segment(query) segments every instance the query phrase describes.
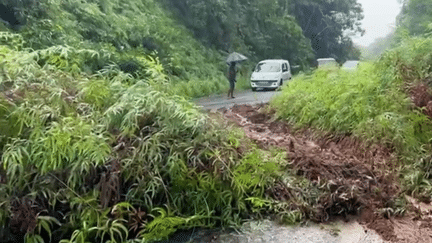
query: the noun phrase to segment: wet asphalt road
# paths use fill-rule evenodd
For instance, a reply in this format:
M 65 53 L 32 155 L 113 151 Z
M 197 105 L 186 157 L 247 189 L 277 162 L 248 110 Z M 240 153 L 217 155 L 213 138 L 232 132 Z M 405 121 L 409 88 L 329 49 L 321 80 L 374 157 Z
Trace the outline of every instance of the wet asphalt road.
M 235 105 L 252 104 L 250 105 L 256 104 L 267 103 L 276 95 L 280 94 L 280 91 L 258 91 L 254 92 L 250 90 L 246 91 L 234 92 L 235 99 L 228 99 L 226 94 L 218 95 L 196 99 L 193 100 L 194 103 L 201 107 L 205 110 L 216 110 L 222 108 L 228 108 Z

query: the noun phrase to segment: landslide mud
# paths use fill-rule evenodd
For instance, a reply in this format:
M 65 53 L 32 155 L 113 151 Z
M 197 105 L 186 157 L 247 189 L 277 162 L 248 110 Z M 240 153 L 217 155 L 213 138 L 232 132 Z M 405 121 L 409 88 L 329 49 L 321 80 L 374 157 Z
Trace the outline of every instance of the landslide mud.
M 345 217 L 349 214 L 360 216 L 357 221 L 380 234 L 383 239 L 392 242 L 432 242 L 431 221 L 427 216 L 432 212 L 420 214 L 411 213 L 403 218 L 397 218 L 385 213 L 376 213 L 379 210 L 392 208 L 400 192 L 396 179 L 397 174 L 396 157 L 389 149 L 375 145 L 370 147 L 356 139 L 346 136 L 337 136 L 329 134 L 325 134 L 310 130 L 296 130 L 284 122 L 274 120 L 270 112 L 265 112 L 265 105 L 254 106 L 242 105 L 220 111 L 225 118 L 243 128 L 248 137 L 255 141 L 262 148 L 273 146 L 285 149 L 287 153 L 287 158 L 292 164 L 294 171 L 316 183 L 326 181 L 332 193 L 319 199 L 319 211 L 310 219 L 319 222 L 324 222 L 339 216 Z M 279 195 L 284 195 L 283 186 L 274 197 L 279 200 L 285 200 Z
M 414 84 L 409 88 L 409 92 L 411 100 L 416 107 L 421 108 L 422 108 L 421 111 L 431 119 L 432 119 L 432 90 L 429 85 L 425 82 L 421 82 Z

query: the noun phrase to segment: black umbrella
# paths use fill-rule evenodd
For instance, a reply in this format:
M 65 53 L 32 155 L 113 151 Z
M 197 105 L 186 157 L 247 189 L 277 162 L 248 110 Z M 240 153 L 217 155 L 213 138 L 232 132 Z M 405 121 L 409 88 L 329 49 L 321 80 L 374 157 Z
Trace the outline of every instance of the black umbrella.
M 226 60 L 227 65 L 228 64 L 232 62 L 236 62 L 237 63 L 248 59 L 247 57 L 239 53 L 235 52 L 234 52 L 230 54 L 229 55 Z

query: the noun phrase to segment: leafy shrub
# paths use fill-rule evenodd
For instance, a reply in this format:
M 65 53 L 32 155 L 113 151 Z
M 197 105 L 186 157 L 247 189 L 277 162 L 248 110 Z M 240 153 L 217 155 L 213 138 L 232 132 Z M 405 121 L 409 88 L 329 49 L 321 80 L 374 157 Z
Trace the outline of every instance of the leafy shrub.
M 275 178 L 278 178 L 281 174 L 281 166 L 278 162 L 282 160 L 279 156 L 283 156 L 283 154 L 276 155 L 276 157 L 272 157 L 272 155 L 266 154 L 259 150 L 255 150 L 250 153 L 245 155 L 242 160 L 240 164 L 234 169 L 233 173 L 235 182 L 238 189 L 252 195 L 260 197 L 264 197 L 264 185 L 268 186 L 274 183 Z M 273 161 L 269 158 L 274 158 L 274 161 Z
M 405 187 L 409 192 L 421 198 L 429 200 L 431 188 L 430 165 L 430 142 L 432 135 L 429 128 L 431 123 L 430 118 L 424 114 L 427 107 L 419 108 L 414 107 L 411 89 L 420 83 L 430 86 L 432 58 L 432 39 L 419 37 L 406 37 L 397 47 L 384 53 L 376 63 L 364 63 L 354 72 L 346 72 L 339 70 L 319 69 L 310 75 L 301 75 L 288 84 L 284 89 L 281 96 L 275 98 L 271 104 L 277 111 L 278 116 L 300 126 L 313 126 L 323 130 L 357 136 L 373 143 L 380 143 L 396 150 L 402 162 L 399 166 Z
M 0 32 L 0 44 L 2 45 L 6 45 L 13 49 L 17 50 L 21 50 L 24 46 L 25 43 L 21 35 L 8 32 Z
M 75 72 L 84 71 L 91 73 L 95 73 L 114 63 L 124 72 L 129 73 L 137 79 L 148 78 L 149 62 L 153 62 L 149 57 L 157 58 L 164 70 L 164 75 L 172 75 L 188 81 L 190 74 L 201 82 L 208 78 L 222 76 L 223 58 L 216 50 L 206 48 L 194 38 L 185 28 L 180 25 L 157 3 L 153 1 L 133 1 L 126 4 L 114 1 L 93 1 L 89 2 L 57 1 L 47 1 L 43 0 L 35 9 L 26 9 L 26 5 L 19 2 L 17 8 L 26 12 L 28 20 L 27 26 L 20 33 L 23 39 L 27 40 L 21 46 L 37 49 L 37 60 L 42 65 L 47 64 L 54 65 L 62 70 Z M 4 39 L 11 39 L 13 34 L 3 34 Z M 40 9 L 45 14 L 39 15 L 36 9 Z M 15 35 L 15 39 L 21 36 Z
M 311 76 L 302 75 L 288 84 L 281 96 L 274 99 L 272 106 L 276 108 L 279 116 L 292 122 L 299 126 L 314 126 L 324 130 L 347 134 L 353 134 L 372 142 L 377 142 L 397 147 L 401 151 L 407 151 L 419 148 L 424 141 L 418 139 L 418 136 L 422 136 L 422 132 L 417 128 L 425 121 L 422 114 L 408 110 L 409 104 L 406 94 L 400 91 L 402 87 L 400 82 L 382 80 L 379 71 L 370 64 L 364 64 L 354 72 L 348 72 L 340 70 L 324 69 L 319 69 Z
M 176 89 L 165 89 L 168 79 L 160 62 L 151 55 L 135 59 L 147 66 L 140 80 L 120 70 L 115 64 L 94 75 L 63 68 L 54 63 L 46 65 L 50 57 L 63 55 L 58 61 L 72 63 L 88 54 L 69 47 L 58 47 L 34 52 L 16 51 L 0 45 L 0 52 L 5 56 L 0 85 L 0 126 L 11 127 L 0 131 L 1 144 L 0 193 L 0 224 L 5 225 L 13 213 L 23 207 L 11 207 L 10 201 L 25 202 L 41 206 L 32 208 L 30 220 L 35 227 L 29 227 L 24 234 L 28 241 L 48 241 L 50 237 L 57 242 L 72 242 L 93 240 L 123 242 L 128 238 L 138 240 L 153 240 L 165 238 L 177 229 L 198 226 L 209 227 L 217 225 L 236 226 L 250 213 L 250 204 L 245 199 L 251 196 L 267 197 L 263 193 L 280 176 L 278 164 L 284 159 L 278 153 L 270 154 L 258 151 L 256 147 L 245 148 L 246 157 L 237 150 L 247 141 L 241 133 L 227 131 L 226 127 L 214 123 L 194 105 L 181 96 L 172 95 Z M 178 80 L 177 91 L 192 92 L 207 94 L 215 91 L 215 85 L 222 80 L 217 78 L 187 83 Z M 252 184 L 243 178 L 256 177 Z M 37 64 L 38 57 L 45 58 L 43 63 Z M 124 53 L 125 60 L 130 57 L 128 53 Z

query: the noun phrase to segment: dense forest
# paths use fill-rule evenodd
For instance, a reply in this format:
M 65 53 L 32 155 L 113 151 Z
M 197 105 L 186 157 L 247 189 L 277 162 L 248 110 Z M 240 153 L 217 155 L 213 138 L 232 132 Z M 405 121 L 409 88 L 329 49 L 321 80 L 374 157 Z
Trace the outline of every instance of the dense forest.
M 138 75 L 144 64 L 139 62 L 132 53 L 139 51 L 158 57 L 168 74 L 181 79 L 202 78 L 211 79 L 219 76 L 217 71 L 224 71 L 222 56 L 231 51 L 242 52 L 254 61 L 266 58 L 284 58 L 289 60 L 295 65 L 306 67 L 314 64 L 315 59 L 321 57 L 333 57 L 342 62 L 356 52 L 348 33 L 361 33 L 360 22 L 362 15 L 361 6 L 354 0 L 347 1 L 341 0 L 336 1 L 320 0 L 286 1 L 274 0 L 270 3 L 255 0 L 243 1 L 199 1 L 173 1 L 165 0 L 161 3 L 154 1 L 133 1 L 129 2 L 105 0 L 73 1 L 36 1 L 30 0 L 2 1 L 0 6 L 5 10 L 2 16 L 3 30 L 20 33 L 25 41 L 24 46 L 35 50 L 44 49 L 54 46 L 68 46 L 78 50 L 83 49 L 96 51 L 100 54 L 97 60 L 75 60 L 78 68 L 85 71 L 99 71 L 114 62 L 123 71 Z
M 360 57 L 360 53 L 349 38 L 350 34 L 361 34 L 362 9 L 356 0 L 231 0 L 78 0 L 0 0 L 0 242 L 144 242 L 163 239 L 179 229 L 195 227 L 237 227 L 246 218 L 272 214 L 285 223 L 293 223 L 312 218 L 320 211 L 320 199 L 331 196 L 331 186 L 327 184 L 318 185 L 295 173 L 281 150 L 262 150 L 240 131 L 212 121 L 187 99 L 215 93 L 227 90 L 225 57 L 234 50 L 250 57 L 240 70 L 244 80 L 255 61 L 266 58 L 284 58 L 306 70 L 320 57 L 335 57 L 339 62 Z M 295 93 L 296 101 L 320 101 L 312 97 L 319 94 L 324 98 L 313 107 L 295 103 L 310 110 L 303 112 L 278 110 L 278 114 L 288 120 L 329 130 L 357 135 L 373 142 L 381 142 L 400 150 L 400 156 L 414 162 L 405 175 L 406 186 L 412 194 L 426 196 L 432 190 L 429 182 L 431 161 L 419 147 L 427 149 L 428 133 L 421 130 L 426 119 L 421 111 L 411 109 L 407 98 L 402 93 L 404 80 L 428 80 L 430 72 L 430 44 L 430 4 L 425 0 L 405 1 L 396 35 L 395 49 L 384 56 L 377 65 L 380 76 L 371 68 L 352 82 L 360 80 L 358 86 L 330 76 L 337 91 L 304 95 L 301 100 Z M 268 195 L 268 189 L 282 184 L 290 187 L 293 196 L 286 201 Z M 328 84 L 326 77 L 330 72 L 322 70 L 314 74 L 318 83 L 303 82 L 311 92 L 315 89 L 308 84 Z M 283 105 L 290 100 L 288 90 L 285 99 L 276 101 Z M 346 108 L 358 99 L 356 110 Z M 421 158 L 412 155 L 410 151 L 419 152 Z M 368 92 L 356 92 L 357 86 Z M 375 134 L 384 134 L 382 141 Z M 311 80 L 303 75 L 299 80 Z M 392 101 L 400 101 L 399 105 L 392 105 Z
M 430 1 L 424 0 L 402 0 L 403 6 L 402 11 L 398 17 L 398 27 L 399 31 L 408 33 L 411 35 L 417 36 L 432 32 L 432 7 Z
M 167 1 L 169 7 L 176 9 L 177 15 L 188 28 L 192 30 L 197 38 L 220 49 L 227 51 L 239 49 L 247 54 L 252 53 L 260 58 L 286 58 L 295 64 L 306 65 L 318 57 L 333 57 L 341 61 L 345 60 L 355 52 L 351 39 L 344 33 L 351 30 L 351 33 L 362 33 L 359 22 L 363 18 L 361 6 L 355 1 L 288 1 L 274 0 L 265 2 L 253 0 L 247 1 L 208 1 L 204 4 L 201 0 L 189 1 Z

